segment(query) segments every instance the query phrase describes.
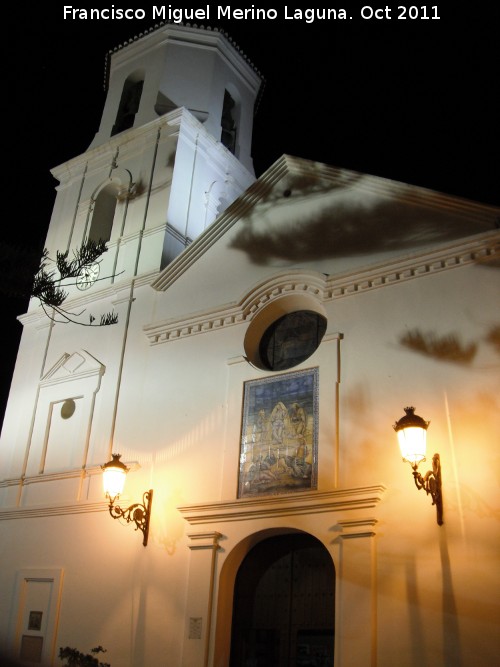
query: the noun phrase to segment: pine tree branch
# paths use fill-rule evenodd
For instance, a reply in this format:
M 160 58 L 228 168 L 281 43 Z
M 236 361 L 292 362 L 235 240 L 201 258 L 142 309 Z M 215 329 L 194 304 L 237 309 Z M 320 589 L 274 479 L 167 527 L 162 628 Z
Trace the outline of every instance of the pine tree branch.
M 31 296 L 38 299 L 47 317 L 57 323 L 74 323 L 83 326 L 107 326 L 117 323 L 118 315 L 113 311 L 102 315 L 98 324 L 94 316 L 90 314 L 88 323 L 75 319 L 81 316 L 86 310 L 76 313 L 68 311 L 62 307 L 69 294 L 64 288 L 76 285 L 76 281 L 83 271 L 95 264 L 99 264 L 103 253 L 107 251 L 106 243 L 101 240 L 97 242 L 89 239 L 73 252 L 73 258 L 68 260 L 69 252 L 57 251 L 55 261 L 48 256 L 48 249 L 44 249 L 38 270 L 34 278 L 31 292 Z M 56 268 L 52 269 L 47 268 L 49 263 L 54 264 Z M 105 280 L 112 276 L 107 276 L 98 280 Z M 66 282 L 72 278 L 73 282 Z

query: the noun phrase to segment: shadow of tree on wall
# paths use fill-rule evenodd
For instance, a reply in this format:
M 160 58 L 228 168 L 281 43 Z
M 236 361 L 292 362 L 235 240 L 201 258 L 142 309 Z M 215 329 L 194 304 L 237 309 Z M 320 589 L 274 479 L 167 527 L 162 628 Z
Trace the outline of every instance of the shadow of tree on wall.
M 500 354 L 500 325 L 495 325 L 491 327 L 486 336 L 485 339 L 488 343 L 492 345 L 497 353 Z
M 455 333 L 439 336 L 432 332 L 423 333 L 418 329 L 414 329 L 401 336 L 399 340 L 402 345 L 412 350 L 426 355 L 442 361 L 454 362 L 463 364 L 467 364 L 472 362 L 477 352 L 477 344 L 473 343 L 463 344 Z
M 494 229 L 494 221 L 479 223 L 459 211 L 449 209 L 433 202 L 431 193 L 398 183 L 394 185 L 394 193 L 382 180 L 379 188 L 373 177 L 337 169 L 333 178 L 321 174 L 320 165 L 313 164 L 301 174 L 289 174 L 283 181 L 283 188 L 274 187 L 258 201 L 244 219 L 244 227 L 235 235 L 230 246 L 246 253 L 254 264 L 267 265 L 274 261 L 286 261 L 293 262 L 406 250 L 432 243 L 448 241 Z
M 443 667 L 459 667 L 463 664 L 462 660 L 461 639 L 457 598 L 452 571 L 452 567 L 445 534 L 440 532 L 441 579 L 442 593 L 442 629 L 443 651 Z
M 433 332 L 422 332 L 420 329 L 416 328 L 400 336 L 399 343 L 405 347 L 414 351 L 441 361 L 463 364 L 470 364 L 474 359 L 478 350 L 478 344 L 474 343 L 470 343 L 466 344 L 460 341 L 458 334 L 454 333 L 450 333 L 443 336 L 439 336 Z M 482 339 L 493 346 L 496 353 L 500 354 L 500 325 L 492 325 Z
M 457 502 L 455 494 L 450 493 L 446 500 L 446 506 L 450 513 L 462 512 L 474 516 L 479 519 L 492 519 L 500 522 L 500 509 L 486 502 L 482 495 L 474 488 L 461 481 L 457 490 L 460 496 L 460 504 Z

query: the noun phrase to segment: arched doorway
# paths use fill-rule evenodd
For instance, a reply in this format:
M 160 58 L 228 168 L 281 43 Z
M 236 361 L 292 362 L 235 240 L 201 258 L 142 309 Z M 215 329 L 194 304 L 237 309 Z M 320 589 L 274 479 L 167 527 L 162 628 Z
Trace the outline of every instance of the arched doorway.
M 230 667 L 332 667 L 334 651 L 334 621 L 335 575 L 333 562 L 328 552 L 318 540 L 307 534 L 296 533 L 270 537 L 257 544 L 246 556 L 237 573 L 234 592 Z

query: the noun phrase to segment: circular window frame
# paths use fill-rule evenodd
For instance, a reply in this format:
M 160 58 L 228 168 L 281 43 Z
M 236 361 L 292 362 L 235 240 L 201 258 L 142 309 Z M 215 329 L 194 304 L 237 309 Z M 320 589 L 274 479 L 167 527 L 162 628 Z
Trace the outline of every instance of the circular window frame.
M 263 336 L 273 324 L 285 316 L 298 311 L 308 311 L 316 313 L 325 319 L 327 328 L 328 321 L 324 307 L 315 299 L 309 295 L 304 294 L 300 295 L 294 294 L 276 299 L 261 309 L 252 319 L 245 335 L 244 342 L 244 348 L 247 361 L 257 369 L 272 372 L 281 372 L 270 369 L 263 361 L 260 354 L 260 347 Z M 296 367 L 308 359 L 319 348 L 315 349 L 308 357 L 284 370 Z

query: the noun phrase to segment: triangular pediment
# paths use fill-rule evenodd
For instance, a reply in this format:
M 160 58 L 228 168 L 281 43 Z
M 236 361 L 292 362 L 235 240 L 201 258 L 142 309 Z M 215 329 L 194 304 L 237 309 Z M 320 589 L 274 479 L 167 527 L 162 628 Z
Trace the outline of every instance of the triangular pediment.
M 500 212 L 497 208 L 446 195 L 415 186 L 284 155 L 240 197 L 188 248 L 159 274 L 152 285 L 155 290 L 165 291 L 224 238 L 224 267 L 228 271 L 243 263 L 261 270 L 294 269 L 314 270 L 330 275 L 345 273 L 414 253 L 420 254 L 427 249 L 431 252 L 448 244 L 494 230 Z
M 64 353 L 43 377 L 41 381 L 42 385 L 58 383 L 77 378 L 96 375 L 102 375 L 105 371 L 105 366 L 85 350 L 80 350 L 69 353 Z

